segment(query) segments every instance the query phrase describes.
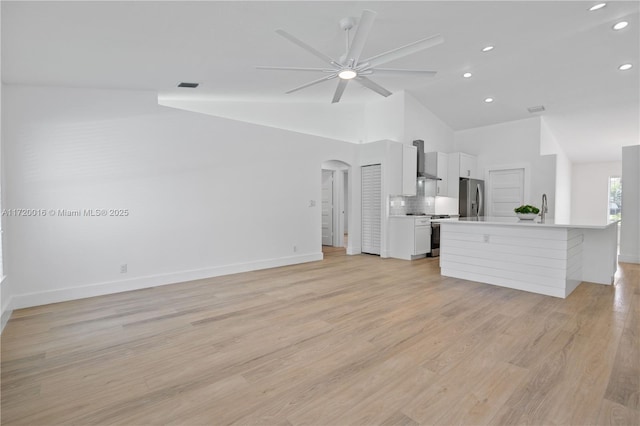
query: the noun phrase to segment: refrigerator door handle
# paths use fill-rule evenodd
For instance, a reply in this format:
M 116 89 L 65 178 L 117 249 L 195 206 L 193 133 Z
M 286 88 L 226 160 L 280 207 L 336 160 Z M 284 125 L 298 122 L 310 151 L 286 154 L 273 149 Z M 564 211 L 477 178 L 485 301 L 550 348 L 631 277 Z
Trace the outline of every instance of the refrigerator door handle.
M 476 203 L 478 207 L 477 208 L 477 214 L 478 218 L 480 216 L 482 211 L 483 211 L 483 197 L 482 190 L 480 184 L 477 184 L 476 193 Z

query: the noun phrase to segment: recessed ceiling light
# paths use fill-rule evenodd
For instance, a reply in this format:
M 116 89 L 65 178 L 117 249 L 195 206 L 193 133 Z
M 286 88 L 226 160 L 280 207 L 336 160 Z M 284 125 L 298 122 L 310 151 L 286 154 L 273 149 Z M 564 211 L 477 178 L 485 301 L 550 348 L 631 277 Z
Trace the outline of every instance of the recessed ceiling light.
M 462 76 L 465 78 L 470 78 L 472 75 L 473 74 L 469 72 L 465 72 Z
M 620 30 L 628 26 L 628 22 L 626 21 L 621 21 L 617 23 L 612 27 L 613 29 L 614 30 Z
M 632 64 L 628 63 L 626 64 L 620 65 L 618 69 L 624 71 L 631 69 L 633 66 Z
M 357 73 L 353 70 L 349 69 L 345 69 L 345 70 L 340 71 L 338 75 L 339 78 L 347 80 L 355 78 L 357 75 Z
M 595 11 L 600 9 L 606 6 L 606 3 L 599 3 L 593 6 L 588 9 L 590 11 Z
M 494 46 L 490 45 L 485 47 L 481 50 L 484 52 L 487 52 L 493 50 L 494 48 Z
M 493 98 L 489 97 L 487 98 L 485 98 L 484 101 L 486 103 L 491 103 L 495 100 Z

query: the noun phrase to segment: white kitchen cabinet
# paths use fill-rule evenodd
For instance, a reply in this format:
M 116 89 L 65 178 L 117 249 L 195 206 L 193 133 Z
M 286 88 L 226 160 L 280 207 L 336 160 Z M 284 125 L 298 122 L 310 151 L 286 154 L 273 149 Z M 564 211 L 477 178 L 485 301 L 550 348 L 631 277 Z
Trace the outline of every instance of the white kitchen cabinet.
M 403 155 L 402 178 L 402 195 L 409 196 L 415 196 L 417 193 L 416 189 L 417 177 L 417 149 L 415 146 L 403 145 Z
M 477 163 L 477 159 L 475 156 L 465 153 L 457 152 L 448 154 L 449 164 L 449 177 L 455 176 L 457 177 L 480 179 Z
M 477 159 L 474 155 L 458 152 L 457 153 L 448 153 L 448 196 L 454 198 L 458 198 L 459 194 L 459 179 L 468 177 L 476 179 L 484 179 L 480 176 L 480 172 L 477 165 Z
M 426 257 L 426 254 L 430 252 L 431 240 L 431 230 L 430 221 L 428 217 L 400 216 L 390 216 L 389 233 L 389 256 L 395 258 L 407 260 L 412 260 Z
M 440 152 L 431 152 L 426 154 L 426 172 L 436 176 L 441 179 L 436 184 L 436 196 L 449 196 L 449 191 L 448 184 L 449 178 L 448 174 L 449 164 L 448 154 Z
M 417 192 L 416 184 L 417 182 L 417 151 L 416 147 L 394 142 L 390 142 L 387 148 L 388 161 L 385 174 L 390 195 L 416 196 Z
M 479 178 L 478 175 L 477 161 L 476 157 L 468 154 L 463 153 L 459 153 L 460 159 L 459 164 L 459 177 L 473 178 L 475 179 Z

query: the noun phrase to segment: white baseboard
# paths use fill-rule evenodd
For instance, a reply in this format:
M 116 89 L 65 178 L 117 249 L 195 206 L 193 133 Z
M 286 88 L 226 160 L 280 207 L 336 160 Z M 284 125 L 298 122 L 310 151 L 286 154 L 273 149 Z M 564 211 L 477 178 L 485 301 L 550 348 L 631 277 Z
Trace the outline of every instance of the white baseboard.
M 359 246 L 348 246 L 346 250 L 346 253 L 349 255 L 356 255 L 361 254 L 361 247 Z
M 471 281 L 504 287 L 561 298 L 566 298 L 568 293 L 565 293 L 565 288 L 556 287 L 552 287 L 524 282 L 485 275 L 453 269 L 441 268 L 441 275 L 449 277 L 458 278 Z
M 568 279 L 566 283 L 565 293 L 564 298 L 568 297 L 582 282 L 583 281 L 577 280 L 572 280 Z
M 11 303 L 9 303 L 9 304 L 2 312 L 0 320 L 0 334 L 1 334 L 10 318 L 13 311 L 11 307 Z
M 0 309 L 0 334 L 1 334 L 12 313 L 13 309 L 13 299 L 11 295 L 7 296 L 5 292 L 3 291 L 5 294 L 2 298 Z M 0 286 L 4 286 L 8 284 L 5 283 L 6 276 L 3 276 L 0 280 Z
M 619 262 L 640 264 L 640 256 L 636 256 L 619 254 L 618 256 L 618 260 Z
M 196 270 L 183 271 L 174 273 L 140 277 L 124 280 L 92 284 L 76 287 L 59 289 L 43 292 L 14 295 L 11 300 L 13 309 L 17 309 L 79 299 L 104 295 L 190 281 L 244 272 L 322 260 L 323 256 L 322 251 L 317 253 L 262 260 L 257 261 Z

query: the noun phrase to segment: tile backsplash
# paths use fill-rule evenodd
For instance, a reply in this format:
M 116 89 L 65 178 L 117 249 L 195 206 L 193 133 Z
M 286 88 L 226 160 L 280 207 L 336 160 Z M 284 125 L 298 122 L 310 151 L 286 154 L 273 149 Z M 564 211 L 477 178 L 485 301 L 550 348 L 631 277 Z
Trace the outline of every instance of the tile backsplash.
M 403 215 L 409 213 L 418 213 L 435 214 L 435 204 L 436 182 L 437 181 L 420 179 L 417 183 L 417 191 L 416 196 L 390 196 L 389 201 L 390 215 Z

